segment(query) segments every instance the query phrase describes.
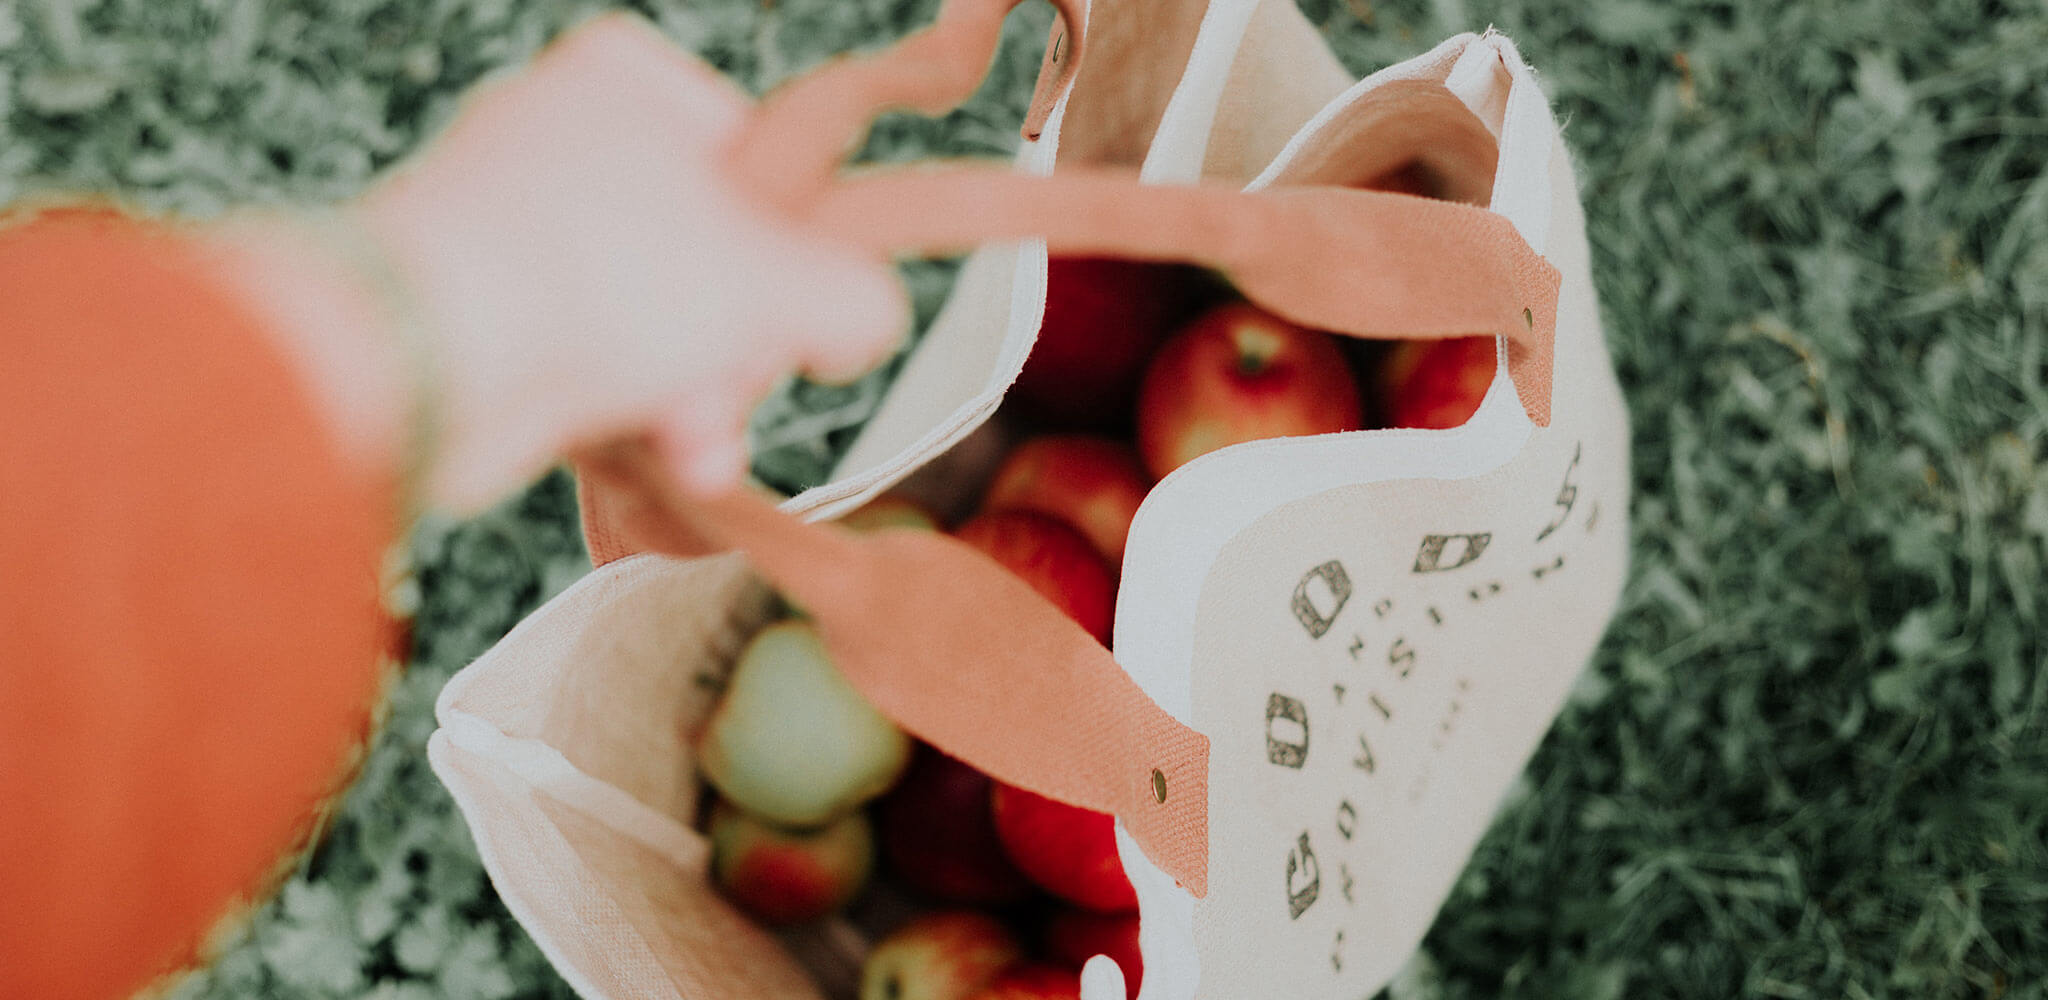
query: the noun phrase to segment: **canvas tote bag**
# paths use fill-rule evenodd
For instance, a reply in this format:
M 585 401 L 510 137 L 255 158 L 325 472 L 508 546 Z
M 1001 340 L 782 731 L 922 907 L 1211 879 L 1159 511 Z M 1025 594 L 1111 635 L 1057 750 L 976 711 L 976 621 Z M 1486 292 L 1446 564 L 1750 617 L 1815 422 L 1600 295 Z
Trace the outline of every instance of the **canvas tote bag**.
M 1504 37 L 1466 35 L 1353 84 L 1289 0 L 1096 0 L 1061 19 L 1012 185 L 1114 165 L 1137 169 L 1166 196 L 1219 183 L 1274 197 L 1420 170 L 1454 206 L 1387 197 L 1389 226 L 1361 235 L 1354 216 L 1281 212 L 1283 245 L 1249 225 L 1164 238 L 1265 247 L 1261 253 L 1210 247 L 1248 295 L 1347 332 L 1406 337 L 1496 332 L 1500 363 L 1491 389 L 1471 421 L 1453 430 L 1383 430 L 1255 442 L 1204 455 L 1156 485 L 1131 526 L 1110 654 L 1023 585 L 948 539 L 899 532 L 856 538 L 820 523 L 908 480 L 934 491 L 972 478 L 974 432 L 990 418 L 1030 350 L 1045 300 L 1046 242 L 1020 239 L 975 250 L 952 296 L 831 482 L 772 508 L 759 499 L 675 497 L 631 447 L 592 451 L 581 463 L 594 572 L 537 611 L 445 688 L 429 750 L 510 910 L 579 993 L 592 998 L 806 998 L 845 994 L 865 942 L 843 921 L 776 936 L 743 919 L 711 890 L 690 736 L 713 706 L 719 676 L 783 594 L 811 612 L 843 672 L 903 728 L 1007 782 L 1118 816 L 1119 852 L 1141 900 L 1146 999 L 1370 996 L 1414 951 L 1509 785 L 1525 764 L 1611 616 L 1626 568 L 1626 417 L 1601 334 L 1571 165 L 1534 75 Z M 963 228 L 998 236 L 1043 231 L 1072 251 L 1150 253 L 1161 237 L 1103 235 L 1101 189 L 1044 187 L 1024 222 L 926 179 L 908 181 Z M 1122 995 L 1097 958 L 1086 981 L 1087 1000 Z

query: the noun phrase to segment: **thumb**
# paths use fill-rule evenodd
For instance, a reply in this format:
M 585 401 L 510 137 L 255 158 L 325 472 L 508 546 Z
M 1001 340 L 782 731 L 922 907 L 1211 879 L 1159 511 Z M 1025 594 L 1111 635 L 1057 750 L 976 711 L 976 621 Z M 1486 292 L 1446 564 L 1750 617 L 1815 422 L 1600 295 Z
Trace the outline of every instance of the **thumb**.
M 684 399 L 670 409 L 655 425 L 654 443 L 666 468 L 685 491 L 705 495 L 726 492 L 742 484 L 749 465 L 745 439 L 747 411 L 728 390 L 699 385 Z
M 908 295 L 894 269 L 884 263 L 861 261 L 837 261 L 815 267 L 811 275 L 817 283 L 801 300 L 798 314 L 787 318 L 800 341 L 795 347 L 805 372 L 827 382 L 850 382 L 880 363 L 902 341 L 910 323 Z

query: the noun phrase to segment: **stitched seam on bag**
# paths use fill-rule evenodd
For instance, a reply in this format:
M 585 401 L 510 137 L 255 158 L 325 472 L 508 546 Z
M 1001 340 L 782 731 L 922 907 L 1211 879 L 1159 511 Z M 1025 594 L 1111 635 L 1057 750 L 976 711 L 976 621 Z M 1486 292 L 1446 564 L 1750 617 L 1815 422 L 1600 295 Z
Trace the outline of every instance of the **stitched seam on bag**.
M 626 792 L 579 769 L 556 748 L 538 739 L 506 735 L 481 717 L 457 710 L 450 712 L 441 730 L 456 747 L 508 770 L 531 787 L 658 854 L 685 871 L 704 871 L 708 862 L 708 845 L 679 822 L 643 803 Z

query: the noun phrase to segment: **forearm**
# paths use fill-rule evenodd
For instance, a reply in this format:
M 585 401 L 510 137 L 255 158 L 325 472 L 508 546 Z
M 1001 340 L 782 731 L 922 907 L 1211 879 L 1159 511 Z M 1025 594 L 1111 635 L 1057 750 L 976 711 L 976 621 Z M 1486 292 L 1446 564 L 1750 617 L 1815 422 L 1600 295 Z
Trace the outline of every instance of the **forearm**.
M 745 98 L 707 66 L 683 57 L 641 21 L 611 16 L 572 33 L 523 70 L 477 89 L 447 132 L 359 198 L 328 214 L 250 216 L 203 233 L 219 281 L 256 312 L 354 463 L 375 472 L 402 472 L 418 500 L 471 510 L 515 487 L 570 446 L 627 434 L 652 434 L 679 473 L 704 490 L 735 486 L 744 470 L 743 434 L 753 404 L 792 369 L 847 377 L 867 369 L 901 334 L 909 319 L 901 286 L 883 256 L 821 236 L 752 202 L 728 178 L 720 154 L 748 113 Z
M 552 322 L 543 312 L 554 298 L 529 269 L 506 265 L 506 240 L 475 225 L 476 213 L 449 206 L 450 185 L 423 186 L 404 172 L 350 204 L 331 211 L 249 215 L 195 233 L 215 277 L 262 318 L 267 337 L 290 363 L 350 462 L 365 471 L 395 479 L 406 503 L 471 511 L 499 497 L 549 460 L 561 427 L 574 425 L 582 414 L 562 411 L 577 396 L 557 390 L 575 376 L 575 355 L 552 359 L 531 357 L 534 346 L 556 342 L 533 331 Z M 556 380 L 535 385 L 532 372 Z

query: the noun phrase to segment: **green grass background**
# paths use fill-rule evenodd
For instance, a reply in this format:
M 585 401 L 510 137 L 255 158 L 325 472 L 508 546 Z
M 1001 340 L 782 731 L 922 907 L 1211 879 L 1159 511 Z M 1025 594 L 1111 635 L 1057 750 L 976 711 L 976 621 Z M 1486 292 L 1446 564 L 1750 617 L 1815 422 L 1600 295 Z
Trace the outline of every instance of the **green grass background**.
M 1302 0 L 1347 64 L 1361 73 L 1416 53 L 1455 31 L 1499 25 L 1542 72 L 1579 160 L 1608 331 L 1635 416 L 1635 561 L 1620 619 L 1401 984 L 1398 997 L 1981 998 L 2048 996 L 2048 643 L 2048 455 L 2048 6 L 2037 0 L 1573 0 Z M 440 124 L 467 83 L 524 57 L 593 7 L 537 0 L 19 0 L 0 3 L 0 202 L 51 189 L 116 192 L 154 209 L 203 216 L 237 204 L 326 202 L 351 195 Z M 186 982 L 181 997 L 490 999 L 569 995 L 493 895 L 462 822 L 422 759 L 437 688 L 527 611 L 585 571 L 568 483 L 556 475 L 478 519 L 420 526 L 417 649 L 390 718 L 327 843 L 210 972 Z M 846 47 L 880 44 L 930 15 L 928 0 L 652 0 L 638 5 L 672 36 L 757 91 Z M 887 119 L 866 151 L 879 159 L 1010 149 L 1047 15 L 1034 8 L 1013 17 L 1010 51 L 978 99 L 943 120 Z M 847 389 L 789 386 L 756 421 L 761 474 L 786 486 L 813 478 L 871 407 L 883 376 Z M 921 264 L 910 277 L 925 311 L 943 294 L 947 268 Z

